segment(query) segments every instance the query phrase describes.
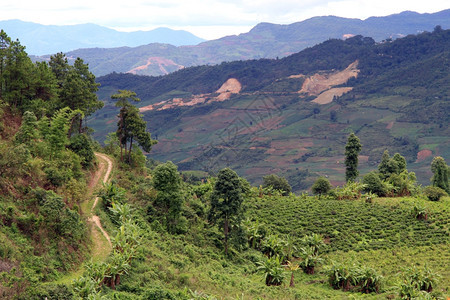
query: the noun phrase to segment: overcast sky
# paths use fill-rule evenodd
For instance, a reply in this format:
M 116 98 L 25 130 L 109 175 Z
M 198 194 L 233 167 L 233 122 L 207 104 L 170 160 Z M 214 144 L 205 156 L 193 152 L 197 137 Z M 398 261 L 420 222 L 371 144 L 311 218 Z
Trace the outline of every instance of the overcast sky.
M 337 16 L 364 19 L 371 16 L 383 16 L 408 10 L 423 13 L 431 13 L 450 8 L 449 0 L 337 0 L 333 1 L 315 0 L 169 0 L 11 0 L 1 0 L 0 7 L 0 20 L 17 19 L 49 25 L 69 25 L 87 23 L 93 23 L 123 31 L 146 30 L 162 27 L 187 30 L 200 37 L 207 39 L 213 39 L 228 35 L 248 32 L 252 27 L 261 22 L 267 22 L 279 24 L 290 24 L 315 16 L 333 15 Z

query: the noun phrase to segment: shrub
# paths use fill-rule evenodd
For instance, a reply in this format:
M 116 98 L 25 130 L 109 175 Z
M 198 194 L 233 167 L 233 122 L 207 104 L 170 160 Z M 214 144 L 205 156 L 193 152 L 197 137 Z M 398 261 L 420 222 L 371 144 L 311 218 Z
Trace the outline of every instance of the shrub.
M 448 194 L 443 189 L 438 187 L 432 186 L 427 186 L 424 190 L 423 192 L 424 194 L 429 200 L 434 201 L 439 201 L 441 197 L 445 196 Z
M 423 269 L 409 268 L 404 272 L 403 277 L 403 282 L 400 287 L 400 291 L 399 294 L 402 299 L 411 299 L 419 295 L 420 291 L 424 291 L 430 293 L 436 285 L 440 275 L 432 271 L 432 270 L 425 266 Z
M 373 292 L 378 293 L 380 289 L 381 285 L 382 276 L 377 273 L 373 268 L 365 267 L 364 267 L 360 269 L 356 279 L 358 285 L 360 285 L 361 291 L 361 292 L 366 293 L 371 293 Z
M 421 220 L 425 220 L 428 218 L 428 214 L 424 206 L 419 203 L 415 203 L 412 210 L 412 214 L 416 219 Z
M 69 146 L 67 147 L 70 149 L 80 157 L 83 167 L 89 167 L 92 163 L 94 159 L 95 156 L 91 141 L 89 139 L 85 134 L 79 134 L 72 137 L 71 137 Z
M 335 289 L 341 289 L 347 291 L 354 288 L 364 293 L 370 293 L 374 292 L 378 293 L 381 286 L 382 276 L 378 274 L 378 272 L 372 268 L 366 267 L 360 267 L 354 265 L 350 267 L 343 264 L 333 264 L 328 271 L 328 280 L 330 285 Z
M 273 189 L 281 191 L 282 195 L 285 196 L 289 195 L 289 194 L 292 190 L 292 189 L 288 182 L 284 177 L 280 177 L 274 174 L 270 174 L 272 175 L 264 176 L 263 179 L 263 188 L 267 188 L 271 186 Z
M 334 263 L 329 269 L 327 273 L 328 273 L 328 281 L 331 287 L 335 289 L 341 289 L 345 291 L 349 290 L 351 287 L 355 282 L 355 277 L 352 270 L 347 266 L 342 264 L 336 264 Z
M 369 192 L 371 192 L 379 196 L 382 196 L 386 194 L 386 191 L 385 186 L 380 178 L 380 176 L 378 172 L 372 171 L 364 176 L 362 182 L 365 186 L 364 191 Z
M 319 177 L 314 183 L 311 189 L 314 195 L 319 195 L 319 199 L 321 195 L 326 194 L 330 191 L 332 187 L 329 181 L 324 177 Z

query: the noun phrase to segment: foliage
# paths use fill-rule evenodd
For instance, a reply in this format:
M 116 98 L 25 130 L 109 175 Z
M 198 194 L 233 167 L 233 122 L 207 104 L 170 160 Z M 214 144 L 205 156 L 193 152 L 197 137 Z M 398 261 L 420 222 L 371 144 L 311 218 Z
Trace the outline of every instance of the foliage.
M 310 235 L 306 235 L 301 239 L 301 243 L 305 248 L 312 249 L 313 254 L 316 255 L 326 247 L 326 246 L 323 240 L 323 236 L 319 234 L 314 233 Z
M 153 202 L 153 205 L 157 210 L 159 214 L 164 220 L 164 224 L 169 232 L 173 233 L 182 232 L 185 230 L 181 225 L 180 220 L 183 204 L 183 196 L 182 191 L 181 178 L 176 165 L 169 161 L 164 164 L 158 165 L 153 171 L 153 185 L 157 192 L 156 198 Z
M 37 119 L 34 113 L 29 111 L 25 111 L 27 112 L 24 112 L 21 126 L 18 132 L 16 133 L 15 138 L 15 142 L 19 144 L 23 143 L 24 144 L 25 144 L 30 148 L 39 136 L 38 137 L 37 124 Z
M 426 266 L 422 269 L 414 267 L 412 268 L 407 268 L 403 273 L 403 280 L 401 285 L 399 294 L 402 299 L 411 299 L 418 296 L 420 291 L 424 291 L 430 293 L 436 285 L 440 277 L 440 275 L 434 272 Z
M 264 277 L 265 283 L 268 287 L 272 285 L 277 286 L 282 284 L 285 278 L 284 269 L 281 265 L 281 258 L 278 256 L 273 256 L 266 259 L 262 262 L 258 262 L 257 266 L 257 270 L 264 272 Z
M 103 183 L 103 188 L 98 192 L 97 196 L 101 199 L 101 203 L 103 203 L 104 208 L 107 209 L 111 208 L 115 204 L 122 204 L 125 202 L 126 196 L 126 191 L 125 189 L 120 187 L 113 181 L 111 182 Z
M 447 193 L 442 189 L 438 187 L 432 186 L 428 186 L 424 188 L 423 192 L 426 197 L 431 201 L 439 201 L 443 196 L 447 196 Z
M 263 179 L 263 188 L 266 188 L 270 186 L 274 189 L 277 190 L 281 191 L 282 195 L 286 196 L 290 193 L 292 189 L 288 182 L 284 177 L 280 177 L 275 174 L 269 174 L 271 175 L 264 176 Z
M 351 133 L 348 138 L 347 143 L 345 147 L 345 151 L 346 179 L 347 182 L 351 181 L 355 181 L 359 173 L 358 169 L 358 156 L 362 146 L 358 137 L 353 133 Z
M 433 176 L 431 179 L 432 185 L 434 186 L 442 189 L 448 193 L 450 193 L 449 177 L 450 169 L 443 158 L 439 156 L 433 158 L 433 160 L 431 164 L 431 171 L 433 172 Z
M 367 174 L 363 176 L 362 182 L 365 186 L 364 190 L 367 192 L 371 192 L 379 196 L 383 196 L 387 194 L 386 187 L 386 186 L 381 179 L 378 172 L 374 171 L 372 171 Z
M 94 151 L 92 146 L 92 142 L 86 134 L 78 134 L 71 137 L 69 143 L 68 148 L 78 155 L 82 160 L 82 165 L 86 168 L 92 165 L 95 155 L 94 156 Z
M 242 184 L 237 174 L 232 169 L 225 168 L 218 173 L 211 198 L 211 206 L 208 215 L 208 220 L 214 224 L 221 222 L 223 222 L 224 246 L 225 254 L 228 254 L 228 237 L 230 230 L 233 226 L 240 226 L 242 215 L 242 210 L 241 206 L 243 201 L 242 188 Z
M 345 184 L 345 185 L 341 187 L 337 187 L 332 191 L 332 195 L 333 195 L 339 200 L 351 200 L 360 199 L 362 190 L 364 190 L 366 186 L 363 183 L 350 181 Z
M 300 266 L 306 274 L 314 274 L 315 272 L 315 268 L 318 264 L 322 263 L 323 259 L 319 256 L 314 247 L 304 247 L 300 248 L 300 255 L 301 259 Z
M 311 189 L 313 193 L 313 194 L 317 195 L 318 194 L 320 199 L 320 196 L 328 193 L 332 188 L 331 184 L 330 184 L 329 180 L 324 177 L 319 177 L 314 183 Z
M 146 131 L 146 123 L 140 114 L 138 109 L 129 102 L 129 100 L 137 102 L 141 101 L 136 95 L 136 93 L 128 90 L 119 90 L 117 94 L 112 95 L 111 98 L 117 100 L 115 106 L 120 107 L 119 120 L 117 124 L 117 129 L 116 134 L 120 142 L 121 154 L 121 161 L 123 161 L 123 148 L 125 151 L 125 156 L 127 156 L 127 144 L 129 141 L 128 157 L 127 159 L 130 164 L 133 143 L 133 139 L 136 139 L 141 147 L 148 153 L 156 142 L 157 141 L 151 139 L 150 133 Z
M 353 289 L 360 291 L 364 293 L 371 293 L 373 292 L 378 293 L 380 290 L 382 277 L 378 272 L 372 268 L 368 267 L 362 267 L 354 265 L 349 266 L 349 265 L 334 263 L 327 269 L 328 277 L 328 281 L 331 286 L 335 289 L 341 289 L 347 291 Z
M 85 64 L 81 58 L 77 58 L 73 64 L 74 65 L 69 65 L 67 58 L 63 53 L 58 53 L 50 57 L 49 65 L 56 79 L 59 92 L 59 100 L 57 108 L 61 109 L 67 107 L 74 111 L 79 110 L 82 112 L 82 116 L 79 120 L 78 133 L 81 133 L 82 128 L 82 117 L 90 115 L 97 110 L 103 107 L 103 103 L 97 99 L 96 91 L 98 90 L 99 84 L 95 80 L 95 76 L 90 72 L 87 64 Z

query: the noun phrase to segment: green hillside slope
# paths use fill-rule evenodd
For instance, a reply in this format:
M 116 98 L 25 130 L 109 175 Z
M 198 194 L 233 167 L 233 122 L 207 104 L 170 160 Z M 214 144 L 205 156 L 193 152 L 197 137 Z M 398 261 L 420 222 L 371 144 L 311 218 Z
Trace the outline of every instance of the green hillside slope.
M 420 183 L 427 184 L 431 175 L 429 168 L 432 156 L 439 155 L 449 159 L 449 103 L 450 79 L 449 66 L 450 32 L 436 27 L 434 32 L 412 36 L 376 45 L 372 39 L 358 36 L 347 40 L 331 40 L 282 59 L 231 62 L 215 66 L 192 67 L 161 77 L 149 77 L 126 74 L 112 74 L 98 79 L 102 85 L 99 95 L 108 104 L 88 122 L 98 131 L 94 135 L 100 138 L 110 131 L 114 131 L 116 112 L 108 100 L 110 94 L 119 89 L 132 89 L 142 98 L 141 107 L 178 98 L 185 103 L 202 96 L 206 103 L 190 106 L 173 105 L 171 109 L 143 111 L 151 132 L 161 141 L 149 157 L 159 160 L 173 160 L 183 169 L 196 169 L 214 173 L 223 166 L 230 166 L 257 185 L 265 174 L 276 173 L 287 177 L 297 191 L 311 187 L 311 178 L 319 175 L 328 176 L 335 185 L 344 181 L 343 145 L 349 132 L 354 131 L 361 139 L 363 146 L 361 165 L 362 172 L 378 163 L 385 148 L 392 153 L 398 152 L 407 158 L 410 169 L 416 172 Z M 226 101 L 214 101 L 219 87 L 230 78 L 235 78 L 243 87 Z M 311 102 L 317 95 L 325 97 L 327 92 L 333 93 L 334 89 L 353 89 L 344 95 L 333 97 L 325 105 Z M 329 86 L 315 93 L 301 90 L 307 80 L 317 80 Z M 350 77 L 348 67 L 357 62 L 357 77 Z

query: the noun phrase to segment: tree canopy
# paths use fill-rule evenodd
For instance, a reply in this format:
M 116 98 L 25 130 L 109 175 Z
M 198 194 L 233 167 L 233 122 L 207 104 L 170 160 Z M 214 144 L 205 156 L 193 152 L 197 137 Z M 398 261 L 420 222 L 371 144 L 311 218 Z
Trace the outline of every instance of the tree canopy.
M 351 133 L 348 138 L 347 143 L 345 147 L 345 153 L 346 177 L 346 181 L 353 181 L 357 178 L 359 174 L 358 167 L 358 155 L 361 150 L 362 146 L 358 137 L 353 133 Z
M 215 185 L 211 197 L 211 206 L 208 217 L 209 221 L 215 224 L 218 223 L 222 223 L 224 236 L 224 249 L 226 254 L 228 254 L 228 240 L 230 229 L 232 225 L 240 225 L 242 214 L 241 206 L 244 199 L 242 193 L 242 185 L 239 177 L 233 170 L 226 168 L 219 171 Z

